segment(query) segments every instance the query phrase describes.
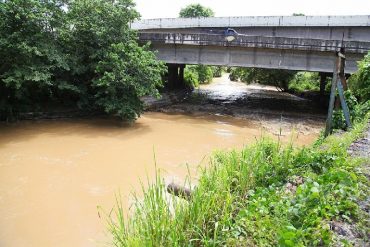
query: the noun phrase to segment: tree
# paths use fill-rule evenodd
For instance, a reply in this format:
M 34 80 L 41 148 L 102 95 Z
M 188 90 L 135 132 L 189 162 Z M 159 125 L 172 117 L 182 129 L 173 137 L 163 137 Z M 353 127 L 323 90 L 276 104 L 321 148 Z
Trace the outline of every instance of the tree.
M 50 97 L 51 89 L 54 85 L 53 77 L 57 70 L 67 70 L 66 56 L 62 54 L 60 45 L 55 38 L 57 34 L 55 30 L 62 28 L 63 24 L 62 18 L 63 13 L 61 9 L 62 2 L 56 0 L 52 1 L 24 0 L 6 0 L 0 2 L 0 55 L 2 60 L 0 67 L 0 119 L 9 119 L 16 115 L 21 111 L 29 110 L 31 105 Z
M 149 51 L 148 46 L 138 46 L 136 32 L 130 29 L 129 24 L 140 16 L 132 0 L 86 0 L 82 1 L 72 0 L 50 0 L 46 1 L 32 0 L 5 0 L 0 2 L 0 53 L 2 60 L 0 67 L 0 118 L 5 119 L 19 112 L 37 109 L 40 105 L 55 102 L 76 105 L 82 110 L 102 111 L 125 119 L 132 120 L 139 116 L 143 108 L 140 97 L 147 94 L 158 95 L 157 87 L 162 84 L 161 75 L 164 70 L 164 65 L 155 59 L 153 52 Z
M 188 18 L 207 17 L 213 17 L 214 15 L 214 13 L 212 9 L 205 7 L 199 4 L 191 4 L 181 10 L 179 16 L 183 18 Z
M 140 16 L 133 8 L 134 4 L 132 0 L 118 0 L 113 2 L 109 0 L 89 0 L 87 1 L 75 1 L 69 7 L 68 17 L 69 25 L 75 27 L 71 30 L 66 32 L 65 41 L 68 53 L 73 55 L 71 71 L 79 86 L 79 94 L 84 96 L 78 102 L 83 109 L 91 107 L 103 110 L 108 113 L 119 116 L 124 119 L 132 120 L 139 116 L 143 109 L 140 97 L 147 94 L 158 95 L 157 86 L 161 85 L 161 74 L 164 70 L 163 64 L 155 59 L 154 54 L 150 51 L 148 46 L 140 47 L 137 43 L 136 32 L 130 29 L 129 24 Z
M 98 64 L 96 68 L 97 77 L 92 82 L 92 86 L 96 91 L 94 98 L 96 101 L 96 105 L 103 108 L 105 112 L 118 116 L 124 119 L 132 120 L 137 118 L 143 110 L 143 104 L 139 97 L 150 95 L 159 96 L 157 88 L 162 85 L 162 81 L 161 74 L 164 69 L 164 65 L 158 62 L 155 58 L 154 54 L 138 46 L 136 42 L 131 41 L 127 43 L 121 42 L 110 46 L 108 51 Z

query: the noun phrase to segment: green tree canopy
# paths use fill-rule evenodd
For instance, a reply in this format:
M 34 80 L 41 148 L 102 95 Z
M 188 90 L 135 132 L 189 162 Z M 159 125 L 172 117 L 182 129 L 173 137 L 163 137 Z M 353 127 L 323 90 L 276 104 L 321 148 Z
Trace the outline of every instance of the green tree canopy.
M 43 105 L 55 102 L 78 106 L 82 110 L 97 110 L 131 120 L 139 116 L 143 108 L 140 97 L 147 94 L 158 95 L 157 87 L 161 85 L 161 74 L 164 70 L 163 64 L 155 59 L 154 55 L 146 46 L 138 46 L 136 32 L 130 29 L 129 24 L 139 17 L 139 13 L 134 9 L 135 5 L 132 0 L 50 0 L 46 1 L 32 0 L 2 0 L 0 4 L 0 54 L 2 61 L 0 68 L 0 118 L 5 119 L 20 112 L 34 110 Z
M 207 17 L 213 17 L 214 15 L 214 13 L 212 9 L 205 7 L 199 4 L 191 4 L 181 10 L 179 16 L 185 18 Z
M 0 1 L 0 54 L 1 58 L 0 71 L 0 119 L 9 117 L 24 109 L 35 100 L 39 101 L 49 97 L 51 90 L 55 85 L 54 76 L 57 71 L 66 70 L 70 69 L 67 63 L 66 54 L 61 53 L 61 45 L 56 38 L 58 34 L 56 30 L 63 28 L 63 12 L 61 8 L 61 1 L 13 0 Z

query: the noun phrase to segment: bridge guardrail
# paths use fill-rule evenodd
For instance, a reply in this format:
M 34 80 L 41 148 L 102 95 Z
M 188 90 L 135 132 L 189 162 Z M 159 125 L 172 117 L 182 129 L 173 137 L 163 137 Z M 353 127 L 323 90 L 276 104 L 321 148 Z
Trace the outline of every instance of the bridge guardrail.
M 150 42 L 154 44 L 194 45 L 199 46 L 224 46 L 235 47 L 256 48 L 260 48 L 283 49 L 313 51 L 330 52 L 334 52 L 338 51 L 342 48 L 344 48 L 346 53 L 355 53 L 366 54 L 370 49 L 370 42 L 350 41 L 332 40 L 310 39 L 279 37 L 256 36 L 238 35 L 235 40 L 231 42 L 227 42 L 224 35 L 197 33 L 198 34 L 178 33 L 167 33 L 145 32 L 139 32 L 139 40 L 142 42 Z

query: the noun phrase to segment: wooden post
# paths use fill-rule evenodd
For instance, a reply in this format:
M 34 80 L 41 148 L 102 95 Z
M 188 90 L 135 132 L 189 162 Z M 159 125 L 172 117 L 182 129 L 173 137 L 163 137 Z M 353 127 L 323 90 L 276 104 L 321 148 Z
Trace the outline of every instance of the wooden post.
M 343 110 L 344 115 L 346 122 L 347 128 L 351 128 L 350 116 L 348 107 L 345 100 L 343 87 L 347 87 L 345 79 L 344 69 L 345 63 L 345 55 L 338 51 L 335 64 L 334 69 L 332 84 L 330 98 L 329 102 L 328 115 L 326 123 L 325 136 L 327 136 L 331 133 L 332 127 L 332 122 L 334 103 L 335 102 L 336 88 L 338 88 L 338 90 L 341 106 Z
M 339 58 L 341 59 L 341 63 L 339 65 L 339 70 L 338 68 L 340 81 L 342 85 L 344 91 L 348 90 L 347 82 L 346 79 L 344 70 L 345 64 L 345 56 L 342 52 L 338 53 Z
M 330 98 L 329 102 L 328 113 L 326 123 L 326 127 L 324 135 L 327 136 L 331 133 L 332 125 L 333 108 L 334 108 L 335 97 L 339 71 L 338 71 L 340 60 L 340 59 L 337 55 L 334 65 L 334 69 L 332 82 L 331 89 Z
M 337 87 L 342 109 L 343 111 L 347 127 L 347 128 L 351 128 L 350 116 L 349 109 L 346 102 L 344 95 L 344 91 L 348 89 L 347 85 L 344 71 L 345 63 L 345 55 L 340 52 L 339 51 L 338 56 L 340 60 L 339 67 L 338 72 L 339 70 L 339 78 Z

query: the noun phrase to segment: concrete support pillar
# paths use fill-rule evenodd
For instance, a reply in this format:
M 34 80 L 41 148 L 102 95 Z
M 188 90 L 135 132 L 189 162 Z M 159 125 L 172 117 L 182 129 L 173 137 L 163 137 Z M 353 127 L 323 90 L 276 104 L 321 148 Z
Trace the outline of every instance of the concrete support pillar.
M 321 72 L 319 73 L 320 79 L 320 95 L 324 95 L 325 91 L 326 84 L 327 74 L 328 73 Z
M 174 89 L 185 88 L 184 79 L 184 71 L 185 65 L 181 64 L 167 64 L 168 70 L 168 85 L 167 85 L 169 89 Z
M 168 88 L 172 89 L 175 88 L 178 80 L 178 66 L 175 64 L 167 64 L 168 70 Z
M 182 86 L 186 85 L 184 83 L 184 72 L 185 66 L 186 65 L 183 64 L 179 65 L 179 84 Z

